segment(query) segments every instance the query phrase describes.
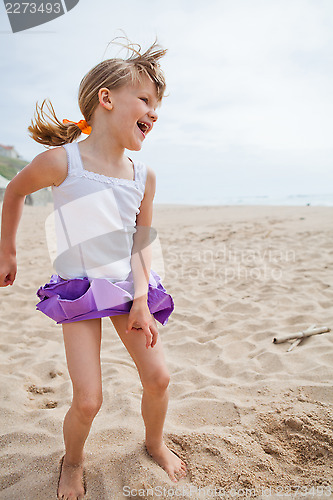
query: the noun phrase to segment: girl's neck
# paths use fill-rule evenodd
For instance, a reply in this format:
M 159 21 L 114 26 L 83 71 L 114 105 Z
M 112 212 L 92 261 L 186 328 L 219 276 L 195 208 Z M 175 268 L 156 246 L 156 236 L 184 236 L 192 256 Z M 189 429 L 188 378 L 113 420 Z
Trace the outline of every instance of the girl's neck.
M 95 132 L 92 131 L 88 138 L 80 142 L 80 149 L 84 152 L 92 156 L 97 160 L 103 163 L 116 166 L 120 166 L 124 164 L 124 161 L 128 161 L 128 160 L 125 154 L 125 148 L 115 143 L 108 135 L 106 138 L 104 134 L 98 134 L 96 130 Z

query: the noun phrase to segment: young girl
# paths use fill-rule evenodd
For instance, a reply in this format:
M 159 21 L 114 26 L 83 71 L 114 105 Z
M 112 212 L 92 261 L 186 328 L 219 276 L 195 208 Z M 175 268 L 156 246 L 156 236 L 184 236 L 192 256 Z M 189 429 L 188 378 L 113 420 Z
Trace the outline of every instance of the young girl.
M 52 186 L 54 202 L 54 216 L 57 241 L 57 254 L 54 265 L 57 274 L 52 275 L 50 282 L 40 288 L 37 293 L 40 299 L 37 308 L 62 325 L 68 369 L 73 388 L 73 400 L 63 424 L 65 454 L 61 461 L 57 494 L 59 498 L 82 498 L 86 491 L 83 466 L 84 456 L 83 449 L 93 421 L 102 404 L 102 389 L 100 355 L 102 317 L 109 316 L 120 338 L 136 364 L 143 388 L 142 413 L 145 426 L 145 445 L 148 452 L 175 482 L 186 474 L 186 464 L 166 446 L 163 440 L 163 428 L 167 410 L 169 377 L 155 320 L 165 325 L 173 309 L 173 301 L 162 285 L 159 276 L 151 269 L 151 252 L 150 247 L 153 197 L 155 193 L 155 174 L 142 163 L 130 160 L 125 154 L 125 150 L 140 150 L 143 142 L 158 118 L 156 110 L 164 95 L 165 83 L 159 60 L 167 52 L 154 43 L 145 53 L 128 46 L 132 53 L 128 59 L 111 59 L 103 61 L 87 73 L 82 80 L 79 89 L 79 105 L 84 118 L 77 123 L 68 120 L 58 121 L 51 104 L 44 101 L 41 107 L 36 106 L 36 116 L 28 130 L 36 141 L 47 146 L 58 146 L 40 154 L 11 181 L 6 190 L 3 204 L 0 249 L 0 286 L 12 285 L 16 275 L 16 234 L 26 196 L 46 186 Z M 74 141 L 83 133 L 89 136 L 79 143 Z M 45 113 L 44 106 L 48 107 L 50 115 Z

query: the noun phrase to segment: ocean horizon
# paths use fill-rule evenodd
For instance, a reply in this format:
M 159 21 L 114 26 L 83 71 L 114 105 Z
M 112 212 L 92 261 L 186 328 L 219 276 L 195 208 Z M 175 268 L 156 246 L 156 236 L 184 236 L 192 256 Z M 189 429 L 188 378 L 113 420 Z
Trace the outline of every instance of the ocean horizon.
M 216 206 L 223 205 L 252 205 L 291 206 L 314 206 L 333 207 L 333 194 L 294 194 L 274 196 L 272 195 L 264 195 L 242 196 L 238 195 L 206 198 L 193 197 L 193 192 L 183 192 L 181 197 L 165 192 L 160 194 L 157 192 L 155 199 L 155 204 L 184 205 Z

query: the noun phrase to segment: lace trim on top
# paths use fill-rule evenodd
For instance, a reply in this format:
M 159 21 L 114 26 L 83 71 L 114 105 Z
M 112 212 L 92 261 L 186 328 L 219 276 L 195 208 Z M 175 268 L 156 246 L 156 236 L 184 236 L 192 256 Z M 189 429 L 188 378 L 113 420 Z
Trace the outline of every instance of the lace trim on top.
M 74 175 L 80 177 L 89 178 L 87 179 L 93 180 L 104 183 L 119 185 L 135 186 L 137 188 L 143 187 L 143 185 L 138 178 L 138 166 L 133 162 L 133 164 L 135 179 L 127 179 L 123 178 L 111 177 L 101 174 L 87 170 L 84 167 L 78 143 L 72 143 L 76 149 L 76 152 L 79 164 L 79 169 L 71 169 L 70 175 Z
M 139 188 L 142 183 L 141 183 L 137 180 L 126 179 L 122 178 L 110 177 L 83 169 L 81 171 L 72 173 L 70 174 L 79 177 L 83 177 L 100 182 L 105 183 L 120 185 L 124 185 L 133 186 L 133 185 L 138 188 Z

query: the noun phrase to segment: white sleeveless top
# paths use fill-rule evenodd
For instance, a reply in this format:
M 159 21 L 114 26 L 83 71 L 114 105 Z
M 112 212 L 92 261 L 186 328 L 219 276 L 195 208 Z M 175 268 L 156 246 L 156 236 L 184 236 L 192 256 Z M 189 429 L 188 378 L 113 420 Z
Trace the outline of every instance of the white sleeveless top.
M 140 162 L 133 162 L 134 168 L 134 180 L 110 177 L 85 170 L 81 158 L 78 143 L 70 143 L 63 146 L 67 152 L 68 164 L 68 174 L 65 180 L 58 186 L 52 186 L 54 204 L 55 228 L 57 243 L 57 255 L 53 265 L 58 275 L 66 279 L 82 277 L 95 278 L 105 278 L 112 282 L 125 280 L 131 270 L 130 261 L 137 216 L 140 211 L 140 206 L 144 195 L 147 172 L 145 165 Z

